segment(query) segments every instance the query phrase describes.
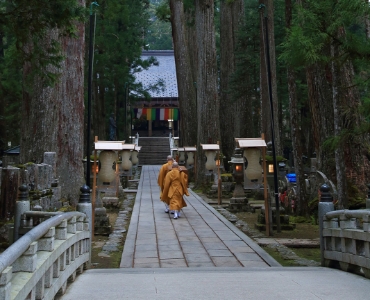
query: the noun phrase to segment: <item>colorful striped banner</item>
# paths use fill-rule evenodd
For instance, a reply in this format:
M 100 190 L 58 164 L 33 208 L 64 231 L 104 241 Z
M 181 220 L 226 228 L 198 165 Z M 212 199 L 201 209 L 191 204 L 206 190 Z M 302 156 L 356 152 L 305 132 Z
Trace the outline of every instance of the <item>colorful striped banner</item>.
M 135 117 L 139 119 L 142 115 L 145 115 L 147 120 L 157 120 L 166 121 L 170 119 L 177 121 L 179 120 L 179 109 L 177 108 L 134 108 L 133 110 L 134 114 L 134 118 Z

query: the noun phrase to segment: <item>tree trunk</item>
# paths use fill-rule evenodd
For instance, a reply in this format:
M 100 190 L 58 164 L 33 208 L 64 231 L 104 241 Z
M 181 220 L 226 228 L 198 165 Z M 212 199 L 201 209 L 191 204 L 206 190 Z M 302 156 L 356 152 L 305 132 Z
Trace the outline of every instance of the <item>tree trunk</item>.
M 244 4 L 242 0 L 237 0 L 230 3 L 221 0 L 220 15 L 220 100 L 220 120 L 222 147 L 222 153 L 229 161 L 234 152 L 236 137 L 247 137 L 242 135 L 242 123 L 251 123 L 252 120 L 251 115 L 249 119 L 244 118 L 246 98 L 233 99 L 230 89 L 230 80 L 236 68 L 236 63 L 235 52 L 237 44 L 237 34 L 243 24 L 244 18 Z
M 197 185 L 203 183 L 205 178 L 205 157 L 200 144 L 214 144 L 220 141 L 219 106 L 219 101 L 217 87 L 218 72 L 217 71 L 216 52 L 214 22 L 214 0 L 196 0 L 196 38 L 198 49 L 198 62 L 197 87 L 197 116 L 198 120 L 197 161 Z
M 98 136 L 98 140 L 108 140 L 107 132 L 107 128 L 106 124 L 107 116 L 105 109 L 105 94 L 104 87 L 100 85 L 95 81 L 93 79 L 93 85 L 94 89 L 92 105 L 92 137 Z M 99 78 L 104 78 L 104 73 L 99 73 Z
M 298 215 L 304 216 L 308 214 L 308 200 L 307 193 L 305 193 L 305 179 L 304 168 L 302 160 L 303 152 L 303 147 L 301 137 L 301 116 L 298 103 L 296 84 L 296 74 L 292 67 L 288 67 L 287 70 L 288 85 L 289 101 L 289 109 L 290 125 L 292 142 L 293 154 L 296 177 L 297 182 L 296 183 L 297 191 L 296 189 L 297 203 L 297 211 Z M 292 0 L 285 0 L 285 6 L 286 26 L 288 29 L 291 27 L 292 19 Z
M 332 155 L 323 147 L 324 143 L 329 137 L 333 135 L 334 126 L 333 123 L 333 107 L 332 102 L 327 99 L 331 99 L 330 86 L 331 76 L 327 74 L 328 70 L 316 64 L 306 68 L 306 74 L 308 93 L 308 99 L 311 116 L 311 122 L 313 137 L 313 144 L 314 142 L 317 161 L 317 168 L 328 176 L 330 176 L 333 172 L 331 161 Z
M 192 146 L 197 144 L 197 119 L 193 117 L 196 115 L 196 91 L 194 83 L 193 75 L 191 71 L 190 55 L 188 45 L 186 38 L 187 34 L 187 28 L 186 24 L 183 4 L 182 0 L 171 0 L 170 3 L 171 14 L 172 34 L 174 46 L 175 59 L 179 98 L 179 106 L 181 113 L 181 144 L 184 146 Z
M 83 148 L 84 86 L 84 60 L 83 56 L 85 43 L 84 24 L 77 24 L 77 38 L 64 37 L 60 39 L 62 51 L 65 59 L 62 63 L 58 80 L 54 87 L 45 87 L 41 81 L 35 80 L 32 91 L 24 91 L 23 106 L 21 149 L 21 161 L 25 163 L 31 161 L 38 163 L 42 162 L 44 152 L 56 152 L 56 169 L 62 193 L 62 198 L 68 199 L 73 206 L 79 201 L 80 188 L 83 183 Z M 32 73 L 32 68 L 28 63 L 24 69 L 24 77 Z M 57 30 L 49 32 L 49 38 L 58 36 Z M 80 5 L 85 6 L 85 1 L 79 0 Z
M 261 73 L 260 90 L 261 90 L 262 132 L 265 133 L 265 137 L 266 141 L 271 141 L 272 137 L 271 130 L 271 120 L 274 124 L 275 151 L 277 155 L 282 153 L 280 138 L 280 129 L 279 122 L 277 88 L 276 65 L 275 47 L 274 28 L 274 9 L 273 0 L 260 0 L 260 4 L 264 4 L 266 7 L 261 10 L 261 46 L 260 55 L 261 53 L 260 62 Z M 267 64 L 264 53 L 267 41 L 268 42 L 269 52 L 270 68 L 271 72 L 270 76 L 271 84 L 272 104 L 273 114 L 273 120 L 272 119 L 271 108 L 269 96 L 268 83 L 267 70 L 266 68 Z M 268 32 L 268 41 L 265 39 L 264 22 L 264 12 L 267 8 L 267 28 L 265 28 Z
M 261 116 L 260 114 L 261 119 L 260 123 L 261 125 L 261 132 L 265 134 L 265 139 L 267 142 L 271 141 L 271 118 L 269 96 L 268 88 L 267 65 L 265 55 L 265 50 L 266 46 L 265 43 L 264 18 L 264 9 L 260 9 L 260 14 L 261 18 L 260 19 L 260 106 Z M 265 4 L 265 0 L 259 0 L 259 4 Z
M 341 118 L 341 110 L 339 98 L 339 87 L 340 73 L 339 68 L 336 62 L 336 58 L 339 56 L 338 45 L 332 40 L 331 49 L 331 54 L 332 60 L 331 64 L 332 86 L 332 98 L 334 117 L 334 134 L 337 138 L 341 133 L 342 129 Z M 338 197 L 338 208 L 342 209 L 347 206 L 346 185 L 345 166 L 344 162 L 343 147 L 338 145 L 335 150 L 335 160 L 336 174 Z

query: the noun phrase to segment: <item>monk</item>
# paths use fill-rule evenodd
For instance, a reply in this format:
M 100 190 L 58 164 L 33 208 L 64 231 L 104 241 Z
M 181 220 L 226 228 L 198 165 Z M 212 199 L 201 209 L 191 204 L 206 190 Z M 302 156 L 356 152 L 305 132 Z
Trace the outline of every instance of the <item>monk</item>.
M 188 206 L 183 198 L 183 194 L 190 196 L 187 189 L 188 179 L 186 173 L 181 171 L 177 162 L 173 162 L 172 166 L 172 170 L 168 172 L 165 178 L 164 183 L 164 187 L 161 200 L 166 202 L 169 206 L 169 210 L 174 211 L 174 219 L 180 218 L 180 212 L 182 208 Z
M 167 159 L 167 163 L 163 164 L 159 172 L 158 179 L 157 181 L 160 188 L 160 197 L 161 201 L 163 201 L 165 205 L 165 212 L 167 213 L 169 212 L 169 208 L 167 203 L 162 199 L 162 194 L 164 186 L 164 181 L 167 173 L 171 170 L 174 160 L 172 156 L 168 154 Z

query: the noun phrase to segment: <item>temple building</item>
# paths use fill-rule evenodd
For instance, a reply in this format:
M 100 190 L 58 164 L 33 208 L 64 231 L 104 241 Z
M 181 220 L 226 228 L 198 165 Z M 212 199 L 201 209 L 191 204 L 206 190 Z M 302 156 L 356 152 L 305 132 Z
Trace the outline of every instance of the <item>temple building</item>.
M 171 131 L 175 136 L 179 134 L 178 130 L 179 126 L 180 115 L 178 101 L 178 92 L 174 54 L 174 50 L 156 50 L 152 51 L 143 51 L 141 57 L 144 60 L 154 56 L 159 63 L 143 71 L 135 73 L 136 82 L 141 82 L 144 88 L 148 88 L 159 82 L 163 82 L 163 87 L 158 89 L 149 91 L 151 98 L 150 100 L 142 99 L 135 101 L 133 111 L 133 131 L 139 132 L 140 136 L 168 136 Z M 173 128 L 169 128 L 170 124 L 169 120 L 173 120 Z

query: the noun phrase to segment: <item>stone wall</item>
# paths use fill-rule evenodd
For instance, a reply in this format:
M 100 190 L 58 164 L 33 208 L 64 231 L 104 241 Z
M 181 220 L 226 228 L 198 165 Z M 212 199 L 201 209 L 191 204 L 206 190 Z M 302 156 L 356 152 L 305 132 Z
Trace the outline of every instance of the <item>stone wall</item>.
M 53 152 L 44 152 L 44 162 L 40 164 L 28 163 L 23 165 L 9 166 L 5 168 L 0 168 L 0 218 L 3 220 L 9 220 L 13 218 L 14 214 L 14 205 L 17 199 L 19 185 L 26 184 L 28 188 L 31 202 L 31 208 L 36 205 L 40 205 L 43 211 L 56 211 L 62 206 L 61 199 L 61 187 L 58 186 L 58 181 L 56 177 L 56 154 Z

